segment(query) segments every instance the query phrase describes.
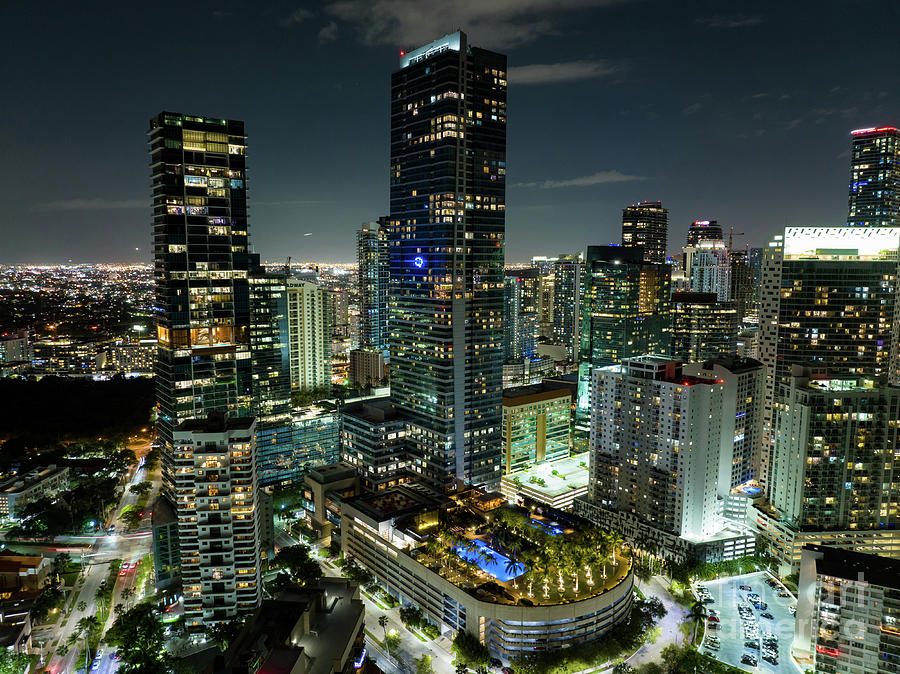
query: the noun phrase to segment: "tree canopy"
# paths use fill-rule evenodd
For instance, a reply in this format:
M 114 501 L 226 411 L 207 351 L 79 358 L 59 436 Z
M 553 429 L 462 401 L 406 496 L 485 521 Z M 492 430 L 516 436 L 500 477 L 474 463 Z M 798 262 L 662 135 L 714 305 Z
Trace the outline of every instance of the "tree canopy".
M 118 647 L 118 652 L 121 657 L 121 671 L 125 674 L 162 674 L 172 670 L 168 655 L 165 651 L 165 641 L 163 624 L 160 616 L 154 607 L 148 604 L 140 604 L 118 617 L 106 635 L 107 642 Z

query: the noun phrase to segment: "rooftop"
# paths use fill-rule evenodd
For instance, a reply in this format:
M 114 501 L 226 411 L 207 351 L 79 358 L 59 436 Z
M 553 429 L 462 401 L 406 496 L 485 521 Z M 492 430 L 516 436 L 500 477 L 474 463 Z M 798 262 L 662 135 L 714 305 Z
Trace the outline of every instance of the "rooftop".
M 587 488 L 589 476 L 588 466 L 589 452 L 584 452 L 558 461 L 537 463 L 527 470 L 516 472 L 503 477 L 503 481 L 512 481 L 531 491 L 538 492 L 551 499 L 565 494 L 579 488 Z
M 816 560 L 816 570 L 818 574 L 825 575 L 887 587 L 900 590 L 900 560 L 894 559 L 837 548 L 819 545 L 808 545 L 803 549 L 814 551 L 820 554 L 822 558 Z
M 572 394 L 568 384 L 544 380 L 541 383 L 504 389 L 502 393 L 503 404 L 507 406 L 521 405 L 558 398 L 571 397 Z

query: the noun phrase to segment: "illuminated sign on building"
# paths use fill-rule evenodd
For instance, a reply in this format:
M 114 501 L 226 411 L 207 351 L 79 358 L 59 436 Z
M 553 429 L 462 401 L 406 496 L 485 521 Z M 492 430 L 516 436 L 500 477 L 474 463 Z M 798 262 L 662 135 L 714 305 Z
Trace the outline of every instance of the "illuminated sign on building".
M 900 228 L 886 227 L 859 228 L 839 227 L 786 227 L 784 239 L 784 256 L 810 257 L 815 256 L 855 256 L 873 259 L 894 259 L 900 246 Z

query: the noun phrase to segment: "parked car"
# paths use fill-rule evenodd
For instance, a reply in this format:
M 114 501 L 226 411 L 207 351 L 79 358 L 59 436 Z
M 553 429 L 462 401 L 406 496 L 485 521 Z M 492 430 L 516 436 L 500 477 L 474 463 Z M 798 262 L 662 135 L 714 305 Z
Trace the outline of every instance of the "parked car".
M 755 656 L 748 654 L 744 654 L 741 659 L 741 663 L 755 667 L 758 663 L 757 659 Z

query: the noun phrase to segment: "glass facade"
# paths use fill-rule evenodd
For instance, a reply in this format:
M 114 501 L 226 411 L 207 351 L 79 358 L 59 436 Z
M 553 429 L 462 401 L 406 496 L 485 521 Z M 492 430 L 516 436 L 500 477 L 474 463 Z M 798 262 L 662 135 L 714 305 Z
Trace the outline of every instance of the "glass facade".
M 383 218 L 377 223 L 364 223 L 357 235 L 359 312 L 360 328 L 360 348 L 366 350 L 376 350 L 387 353 L 389 337 L 388 319 L 389 262 L 388 251 L 387 220 Z
M 504 279 L 504 314 L 503 318 L 504 340 L 504 363 L 519 362 L 534 357 L 538 315 L 537 311 L 528 311 L 526 304 L 526 282 L 520 277 L 507 275 Z
M 258 264 L 258 256 L 252 256 L 250 280 L 250 331 L 254 409 L 256 418 L 258 479 L 261 486 L 281 483 L 284 479 L 280 468 L 293 452 L 291 393 L 289 367 L 287 307 L 287 270 L 268 272 Z
M 700 362 L 725 354 L 734 353 L 738 327 L 736 306 L 731 302 L 719 302 L 715 294 L 708 293 L 680 292 L 673 293 L 671 298 L 672 314 L 672 356 L 685 363 Z
M 622 226 L 622 246 L 642 248 L 645 261 L 661 264 L 665 264 L 667 243 L 668 211 L 662 207 L 660 201 L 654 202 L 643 201 L 632 205 L 623 209 Z
M 583 310 L 581 325 L 581 347 L 579 371 L 579 409 L 587 409 L 591 368 L 616 364 L 629 357 L 650 354 L 668 354 L 671 343 L 670 269 L 668 265 L 645 262 L 639 249 L 614 246 L 590 246 L 587 253 Z
M 414 473 L 438 489 L 453 489 L 464 483 L 494 485 L 499 483 L 502 366 L 506 151 L 506 56 L 467 45 L 465 34 L 456 33 L 403 56 L 401 69 L 392 75 L 389 244 L 390 272 L 391 388 L 393 401 L 409 420 Z
M 503 407 L 503 436 L 504 450 L 503 473 L 507 474 L 524 470 L 538 462 L 559 460 L 569 457 L 572 445 L 571 392 L 567 390 L 545 390 L 539 385 L 504 390 Z
M 852 226 L 893 227 L 900 226 L 900 132 L 895 126 L 854 130 L 851 134 L 851 168 L 847 225 Z
M 155 296 L 158 348 L 155 371 L 157 392 L 158 434 L 163 446 L 164 487 L 171 492 L 172 482 L 171 450 L 173 429 L 186 419 L 205 416 L 209 411 L 221 411 L 233 416 L 249 416 L 253 399 L 251 374 L 248 239 L 245 154 L 247 142 L 243 122 L 162 112 L 151 120 L 149 135 L 152 180 Z
M 552 265 L 553 281 L 553 338 L 556 343 L 566 346 L 568 356 L 573 360 L 577 358 L 581 321 L 582 304 L 584 293 L 584 263 L 581 255 L 565 255 L 559 257 Z

